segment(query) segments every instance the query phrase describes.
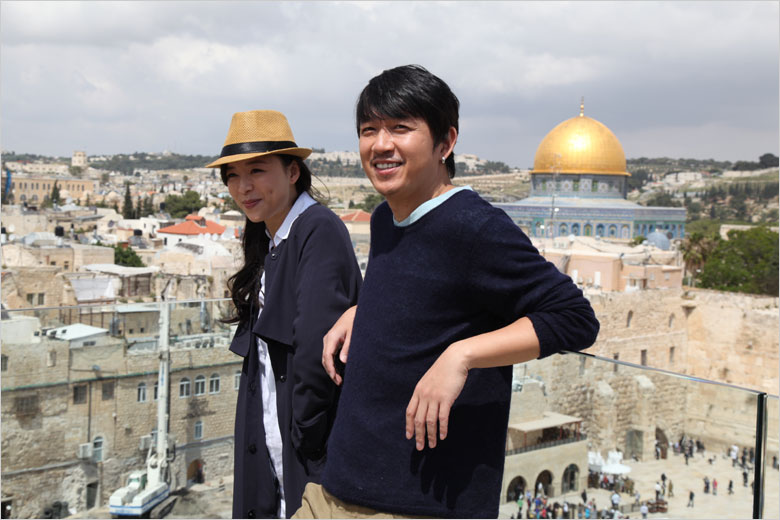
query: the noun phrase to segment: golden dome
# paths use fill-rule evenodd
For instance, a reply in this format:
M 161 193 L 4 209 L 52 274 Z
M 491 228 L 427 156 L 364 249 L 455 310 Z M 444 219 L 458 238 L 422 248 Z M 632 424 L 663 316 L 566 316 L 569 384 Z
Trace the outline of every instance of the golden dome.
M 631 176 L 626 170 L 625 155 L 622 146 L 617 138 L 608 127 L 597 120 L 584 116 L 582 104 L 580 114 L 559 124 L 544 137 L 536 152 L 532 174 L 543 173 L 616 175 Z

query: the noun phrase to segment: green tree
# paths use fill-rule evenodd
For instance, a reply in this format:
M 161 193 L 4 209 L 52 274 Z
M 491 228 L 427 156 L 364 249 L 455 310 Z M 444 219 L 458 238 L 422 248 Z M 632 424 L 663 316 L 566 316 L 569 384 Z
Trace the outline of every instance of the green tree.
M 385 200 L 384 196 L 378 193 L 371 193 L 365 197 L 362 203 L 355 205 L 359 208 L 367 212 L 372 213 L 377 206 Z
M 686 270 L 691 278 L 693 285 L 700 270 L 707 261 L 712 252 L 718 245 L 720 238 L 718 234 L 707 234 L 699 232 L 694 232 L 683 241 L 681 245 L 681 249 Z
M 146 216 L 153 215 L 155 212 L 153 203 L 151 197 L 148 196 L 143 199 L 142 211 L 141 215 Z
M 731 230 L 728 234 L 729 240 L 720 241 L 704 263 L 700 277 L 701 287 L 727 291 L 778 296 L 778 276 L 780 265 L 778 259 L 778 234 L 763 226 L 759 226 L 746 231 Z
M 58 182 L 55 180 L 51 193 L 49 197 L 49 201 L 51 205 L 59 205 L 61 202 L 60 191 L 58 186 Z
M 771 153 L 767 153 L 759 156 L 759 163 L 762 169 L 763 168 L 778 167 L 780 161 L 778 157 Z
M 145 267 L 145 265 L 135 251 L 129 247 L 125 248 L 118 245 L 114 247 L 114 263 L 118 265 L 133 267 Z
M 189 190 L 183 196 L 173 195 L 168 195 L 165 200 L 165 210 L 174 218 L 182 218 L 190 214 L 195 213 L 201 208 L 205 206 L 205 204 L 201 199 L 197 192 Z
M 122 211 L 123 218 L 128 219 L 133 219 L 133 206 L 132 199 L 130 191 L 130 182 L 125 183 L 126 190 L 125 190 L 123 206 Z
M 649 173 L 647 169 L 642 168 L 630 173 L 632 174 L 628 179 L 628 191 L 641 188 L 647 181 L 649 177 Z
M 660 192 L 653 195 L 647 200 L 647 206 L 651 206 L 674 207 L 681 207 L 681 202 L 675 199 L 668 193 L 664 192 Z
M 237 211 L 241 211 L 241 210 L 238 205 L 232 197 L 228 197 L 224 199 L 223 198 L 223 203 L 222 210 L 225 211 L 233 210 Z

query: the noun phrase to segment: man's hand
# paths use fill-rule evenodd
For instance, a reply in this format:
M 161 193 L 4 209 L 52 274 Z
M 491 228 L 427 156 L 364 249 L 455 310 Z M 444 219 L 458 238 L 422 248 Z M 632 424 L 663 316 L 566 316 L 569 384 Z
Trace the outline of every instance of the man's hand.
M 466 359 L 454 344 L 445 350 L 417 384 L 406 411 L 406 438 L 410 439 L 414 436 L 416 440 L 416 450 L 421 451 L 425 446 L 426 432 L 429 447 L 434 448 L 437 443 L 437 425 L 440 440 L 444 440 L 448 432 L 448 424 L 450 409 L 462 390 L 467 378 L 468 370 Z
M 323 338 L 323 345 L 322 364 L 330 378 L 339 386 L 343 381 L 342 377 L 338 372 L 336 368 L 335 358 L 338 353 L 340 362 L 345 364 L 347 360 L 353 324 L 357 306 L 353 306 L 345 311 L 333 326 Z

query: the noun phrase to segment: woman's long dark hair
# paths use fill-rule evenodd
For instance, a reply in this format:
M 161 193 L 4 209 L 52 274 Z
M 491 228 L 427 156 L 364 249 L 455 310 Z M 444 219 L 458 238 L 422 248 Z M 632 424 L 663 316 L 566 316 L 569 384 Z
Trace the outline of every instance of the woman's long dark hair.
M 266 233 L 266 227 L 264 222 L 255 223 L 246 218 L 241 241 L 244 259 L 243 266 L 233 276 L 228 279 L 228 286 L 236 311 L 235 315 L 222 321 L 226 323 L 233 323 L 239 321 L 249 321 L 252 313 L 259 311 L 259 302 L 258 295 L 261 285 L 261 276 L 264 266 L 264 259 L 267 254 L 270 240 Z M 295 184 L 297 195 L 306 192 L 318 200 L 322 197 L 312 186 L 312 173 L 301 158 L 289 155 L 275 154 L 281 161 L 284 168 L 289 167 L 293 162 L 297 163 L 300 172 L 299 177 Z M 221 165 L 220 170 L 223 182 L 227 185 L 226 178 L 227 165 Z

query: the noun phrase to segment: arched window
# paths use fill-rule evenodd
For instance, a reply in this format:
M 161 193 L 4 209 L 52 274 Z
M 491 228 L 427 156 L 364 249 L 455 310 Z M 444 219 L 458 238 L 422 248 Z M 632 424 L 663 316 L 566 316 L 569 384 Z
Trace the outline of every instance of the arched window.
M 586 224 L 584 227 L 584 236 L 591 236 L 592 234 L 592 228 L 591 224 Z
M 145 382 L 142 382 L 138 384 L 137 391 L 137 402 L 146 402 L 147 398 L 147 387 Z
M 534 236 L 543 236 L 543 232 L 544 228 L 542 223 L 541 222 L 537 222 L 535 226 L 535 229 Z
M 604 225 L 602 224 L 598 224 L 596 227 L 596 235 L 600 237 L 603 237 L 604 235 Z
M 179 394 L 180 398 L 185 398 L 190 396 L 190 380 L 187 378 L 181 378 L 179 386 Z
M 214 394 L 219 393 L 220 389 L 220 375 L 215 373 L 210 376 L 209 385 L 209 393 Z
M 670 314 L 668 322 L 668 327 L 671 328 L 673 327 L 675 316 L 674 314 Z
M 626 326 L 628 329 L 631 325 L 631 323 L 633 316 L 633 311 L 629 310 L 628 314 L 627 315 Z
M 97 436 L 93 441 L 93 447 L 92 458 L 93 462 L 101 462 L 103 459 L 103 436 Z
M 158 393 L 159 383 L 155 381 L 153 393 L 153 397 L 154 401 L 157 401 L 158 399 Z
M 577 466 L 571 463 L 566 469 L 563 474 L 562 489 L 563 494 L 570 492 L 577 491 L 578 487 L 578 482 L 579 470 Z
M 199 420 L 195 422 L 194 431 L 194 438 L 197 440 L 202 439 L 203 435 L 203 420 Z
M 613 238 L 617 236 L 617 229 L 616 225 L 610 225 L 609 228 L 609 237 L 611 237 Z
M 568 234 L 568 228 L 567 224 L 563 223 L 559 225 L 559 236 L 564 236 Z
M 234 372 L 234 390 L 238 390 L 240 387 L 241 372 L 242 371 L 238 370 Z
M 195 378 L 194 389 L 194 395 L 199 396 L 205 394 L 205 376 L 200 375 Z
M 576 236 L 579 236 L 580 234 L 580 225 L 577 223 L 576 223 L 572 225 L 571 232 L 573 234 Z

